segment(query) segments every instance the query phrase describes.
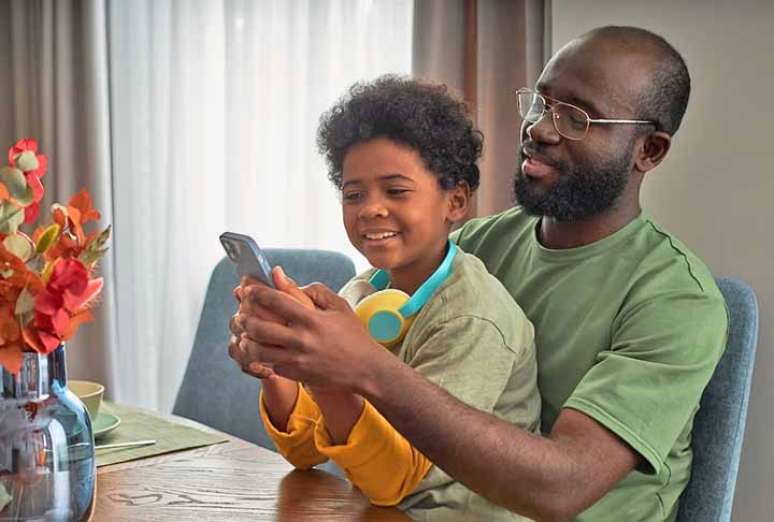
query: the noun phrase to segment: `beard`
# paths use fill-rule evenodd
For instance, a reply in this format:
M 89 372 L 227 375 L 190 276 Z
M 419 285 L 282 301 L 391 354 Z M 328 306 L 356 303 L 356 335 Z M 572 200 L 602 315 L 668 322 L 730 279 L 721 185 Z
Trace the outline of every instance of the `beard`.
M 550 217 L 560 221 L 573 221 L 585 219 L 615 207 L 628 182 L 633 152 L 633 139 L 623 148 L 624 152 L 618 157 L 593 165 L 585 164 L 570 165 L 565 162 L 553 160 L 551 165 L 559 172 L 558 181 L 546 191 L 539 187 L 522 172 L 520 163 L 514 179 L 514 194 L 516 201 L 529 215 Z M 537 145 L 533 144 L 529 148 L 544 157 L 546 157 Z

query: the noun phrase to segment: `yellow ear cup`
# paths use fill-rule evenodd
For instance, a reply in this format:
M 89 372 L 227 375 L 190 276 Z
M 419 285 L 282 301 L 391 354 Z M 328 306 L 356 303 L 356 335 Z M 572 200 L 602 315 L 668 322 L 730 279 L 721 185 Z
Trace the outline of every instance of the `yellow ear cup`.
M 404 292 L 396 289 L 387 289 L 373 293 L 365 298 L 356 306 L 355 311 L 362 323 L 368 330 L 372 338 L 387 348 L 394 346 L 402 340 L 414 318 L 405 319 L 398 310 L 409 300 L 410 296 Z

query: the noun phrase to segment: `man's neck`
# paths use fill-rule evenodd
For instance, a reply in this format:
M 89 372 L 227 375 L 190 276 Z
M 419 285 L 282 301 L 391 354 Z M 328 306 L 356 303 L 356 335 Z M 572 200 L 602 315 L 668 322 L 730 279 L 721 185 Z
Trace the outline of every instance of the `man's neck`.
M 638 217 L 641 212 L 641 207 L 637 204 L 612 209 L 583 220 L 573 221 L 558 221 L 554 218 L 548 217 L 543 217 L 540 222 L 538 237 L 541 244 L 547 248 L 556 249 L 566 249 L 578 247 L 590 244 L 610 236 Z

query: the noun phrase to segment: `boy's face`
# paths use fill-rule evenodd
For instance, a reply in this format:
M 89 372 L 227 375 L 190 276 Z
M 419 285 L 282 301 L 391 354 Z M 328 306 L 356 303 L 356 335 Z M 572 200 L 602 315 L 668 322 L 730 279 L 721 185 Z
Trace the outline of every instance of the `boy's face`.
M 453 222 L 464 217 L 467 207 L 467 191 L 462 188 L 443 190 L 435 176 L 426 168 L 423 160 L 415 150 L 385 138 L 378 138 L 352 146 L 343 161 L 342 194 L 343 219 L 350 241 L 369 261 L 374 267 L 387 270 L 390 274 L 393 286 L 411 294 L 436 268 L 444 256 L 448 233 Z

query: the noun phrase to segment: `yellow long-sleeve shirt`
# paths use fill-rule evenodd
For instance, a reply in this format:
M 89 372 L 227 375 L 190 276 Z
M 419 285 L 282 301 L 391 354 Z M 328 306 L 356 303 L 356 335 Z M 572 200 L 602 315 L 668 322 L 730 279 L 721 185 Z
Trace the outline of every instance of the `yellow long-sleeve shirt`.
M 263 423 L 279 451 L 291 464 L 300 469 L 308 469 L 330 458 L 344 470 L 348 477 L 375 505 L 386 506 L 396 505 L 415 489 L 432 465 L 430 461 L 410 444 L 368 401 L 364 401 L 364 408 L 349 434 L 346 445 L 333 445 L 328 434 L 319 408 L 303 386 L 299 386 L 298 398 L 288 421 L 286 432 L 278 430 L 271 422 L 261 396 L 260 407 Z

